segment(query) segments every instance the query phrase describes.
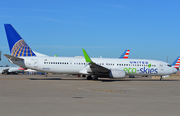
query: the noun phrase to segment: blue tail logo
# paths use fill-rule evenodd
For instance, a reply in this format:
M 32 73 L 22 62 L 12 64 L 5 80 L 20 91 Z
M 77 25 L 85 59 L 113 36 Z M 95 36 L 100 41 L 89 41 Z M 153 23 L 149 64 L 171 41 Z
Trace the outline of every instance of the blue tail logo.
M 21 57 L 36 56 L 35 54 L 31 49 L 21 37 L 12 26 L 11 24 L 4 24 L 5 28 L 8 41 L 10 52 L 12 56 L 18 57 L 23 56 Z

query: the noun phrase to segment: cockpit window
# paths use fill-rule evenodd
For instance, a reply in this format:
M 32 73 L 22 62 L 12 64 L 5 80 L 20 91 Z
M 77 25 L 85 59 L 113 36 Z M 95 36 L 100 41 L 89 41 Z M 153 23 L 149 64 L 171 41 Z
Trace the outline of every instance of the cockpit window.
M 169 63 L 167 66 L 171 67 L 171 65 Z

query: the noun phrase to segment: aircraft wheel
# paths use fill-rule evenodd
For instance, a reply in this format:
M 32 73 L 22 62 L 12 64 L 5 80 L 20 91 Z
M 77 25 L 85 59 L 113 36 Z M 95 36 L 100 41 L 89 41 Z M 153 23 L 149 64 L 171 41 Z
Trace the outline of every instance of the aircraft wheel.
M 92 78 L 90 74 L 88 77 L 87 75 L 87 80 L 92 80 Z
M 161 76 L 160 81 L 164 81 L 164 80 Z
M 94 80 L 98 80 L 98 76 L 97 78 L 96 76 Z
M 94 76 L 93 79 L 94 80 L 98 80 L 98 76 Z

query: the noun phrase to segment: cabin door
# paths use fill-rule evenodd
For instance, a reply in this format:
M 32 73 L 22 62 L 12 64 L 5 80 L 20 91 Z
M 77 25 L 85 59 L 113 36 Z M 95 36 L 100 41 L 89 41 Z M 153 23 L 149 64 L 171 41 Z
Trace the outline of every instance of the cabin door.
M 38 59 L 34 59 L 34 68 L 38 68 Z

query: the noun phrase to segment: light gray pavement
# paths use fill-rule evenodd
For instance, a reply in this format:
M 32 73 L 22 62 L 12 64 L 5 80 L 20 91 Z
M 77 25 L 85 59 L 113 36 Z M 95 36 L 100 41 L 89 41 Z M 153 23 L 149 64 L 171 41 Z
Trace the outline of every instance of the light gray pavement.
M 180 116 L 180 81 L 176 80 L 168 80 L 162 82 L 158 80 L 154 80 L 147 78 L 128 79 L 120 80 L 101 79 L 98 81 L 91 81 L 81 78 L 69 76 L 68 77 L 60 75 L 50 75 L 49 77 L 45 77 L 42 75 L 0 75 L 0 116 Z

